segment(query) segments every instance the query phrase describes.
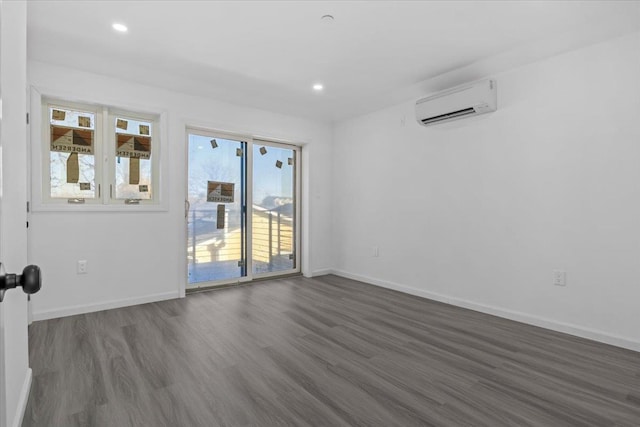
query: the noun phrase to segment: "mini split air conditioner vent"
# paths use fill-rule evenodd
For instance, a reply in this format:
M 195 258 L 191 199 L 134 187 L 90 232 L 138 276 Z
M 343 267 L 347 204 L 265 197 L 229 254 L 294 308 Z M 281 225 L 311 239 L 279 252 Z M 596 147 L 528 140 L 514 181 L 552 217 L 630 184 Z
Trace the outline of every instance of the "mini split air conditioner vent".
M 426 126 L 442 123 L 470 116 L 496 111 L 497 107 L 497 100 L 496 83 L 493 79 L 459 86 L 430 96 L 416 101 L 416 118 L 419 123 Z
M 424 118 L 426 119 L 421 120 L 423 124 L 428 124 L 442 121 L 449 120 L 476 113 L 474 108 L 468 108 L 461 110 L 429 118 Z

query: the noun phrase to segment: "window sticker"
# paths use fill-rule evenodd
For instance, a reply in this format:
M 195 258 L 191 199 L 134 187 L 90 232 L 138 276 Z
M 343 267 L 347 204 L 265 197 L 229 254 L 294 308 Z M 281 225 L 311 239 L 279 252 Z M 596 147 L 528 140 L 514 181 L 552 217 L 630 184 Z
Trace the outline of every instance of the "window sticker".
M 275 166 L 280 169 L 281 169 L 283 165 L 282 161 L 278 160 L 277 159 Z
M 261 155 L 265 155 L 267 152 L 267 150 L 264 146 L 259 149 L 259 150 L 261 154 Z
M 129 158 L 129 185 L 138 185 L 140 182 L 140 158 Z
M 84 191 L 85 190 L 91 190 L 91 184 L 87 182 L 81 182 L 83 183 L 79 183 L 80 189 L 80 190 Z
M 143 124 L 139 125 L 139 131 L 140 135 L 149 135 L 150 129 L 148 125 L 144 125 Z
M 212 181 L 208 181 L 207 186 L 207 202 L 228 203 L 234 203 L 234 183 L 229 183 Z
M 78 183 L 79 179 L 79 171 L 78 154 L 74 152 L 70 154 L 67 160 L 66 165 L 67 166 L 66 171 L 67 177 L 66 179 L 67 183 Z
M 139 192 L 148 192 L 148 185 L 139 185 Z
M 53 109 L 52 112 L 52 119 L 55 120 L 60 121 L 64 121 L 66 117 L 66 112 L 62 110 Z
M 216 228 L 219 229 L 224 229 L 225 227 L 225 205 L 220 203 L 217 207 L 217 215 Z
M 79 116 L 78 119 L 78 125 L 79 127 L 90 128 L 91 126 L 91 118 L 87 116 Z
M 93 147 L 94 143 L 92 130 L 76 129 L 51 125 L 51 142 L 50 151 L 55 152 L 65 152 L 85 154 L 93 155 Z
M 151 153 L 151 138 L 149 137 L 132 135 L 118 132 L 117 137 L 116 156 L 141 159 L 150 159 Z
M 116 121 L 116 127 L 119 129 L 127 130 L 128 126 L 128 121 L 123 119 L 118 118 Z
M 293 165 L 293 158 L 289 157 L 291 158 L 288 158 L 288 165 Z

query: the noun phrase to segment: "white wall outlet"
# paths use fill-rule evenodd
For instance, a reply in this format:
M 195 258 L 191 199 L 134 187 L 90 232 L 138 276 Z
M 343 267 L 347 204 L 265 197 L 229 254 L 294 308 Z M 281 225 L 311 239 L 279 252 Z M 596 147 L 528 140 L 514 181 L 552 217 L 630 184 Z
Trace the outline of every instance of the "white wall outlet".
M 372 256 L 375 257 L 379 257 L 379 248 L 377 246 L 373 246 L 372 249 Z
M 566 272 L 561 270 L 554 270 L 553 273 L 553 284 L 557 286 L 566 286 Z
M 81 260 L 77 261 L 77 274 L 87 274 L 88 272 L 87 260 Z

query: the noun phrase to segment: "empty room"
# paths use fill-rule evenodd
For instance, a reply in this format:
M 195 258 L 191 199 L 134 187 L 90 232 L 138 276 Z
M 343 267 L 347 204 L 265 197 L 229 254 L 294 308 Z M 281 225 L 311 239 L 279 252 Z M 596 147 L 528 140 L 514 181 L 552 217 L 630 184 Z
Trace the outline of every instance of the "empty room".
M 640 1 L 307 1 L 1 0 L 0 13 L 0 427 L 399 426 L 640 426 Z

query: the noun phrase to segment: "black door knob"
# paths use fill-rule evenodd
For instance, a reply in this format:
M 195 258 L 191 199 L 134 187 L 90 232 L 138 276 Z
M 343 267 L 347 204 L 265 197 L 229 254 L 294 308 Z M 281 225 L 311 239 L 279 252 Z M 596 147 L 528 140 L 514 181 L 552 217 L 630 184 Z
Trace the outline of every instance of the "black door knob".
M 39 267 L 35 265 L 29 265 L 23 269 L 22 275 L 20 277 L 20 284 L 26 294 L 33 294 L 39 291 L 41 287 L 41 271 Z
M 17 286 L 22 286 L 24 292 L 28 294 L 33 294 L 37 292 L 41 289 L 41 271 L 39 267 L 35 265 L 30 265 L 24 268 L 21 275 L 11 274 L 5 274 L 2 264 L 0 262 L 0 302 L 3 301 L 5 292 L 9 289 L 13 289 Z

